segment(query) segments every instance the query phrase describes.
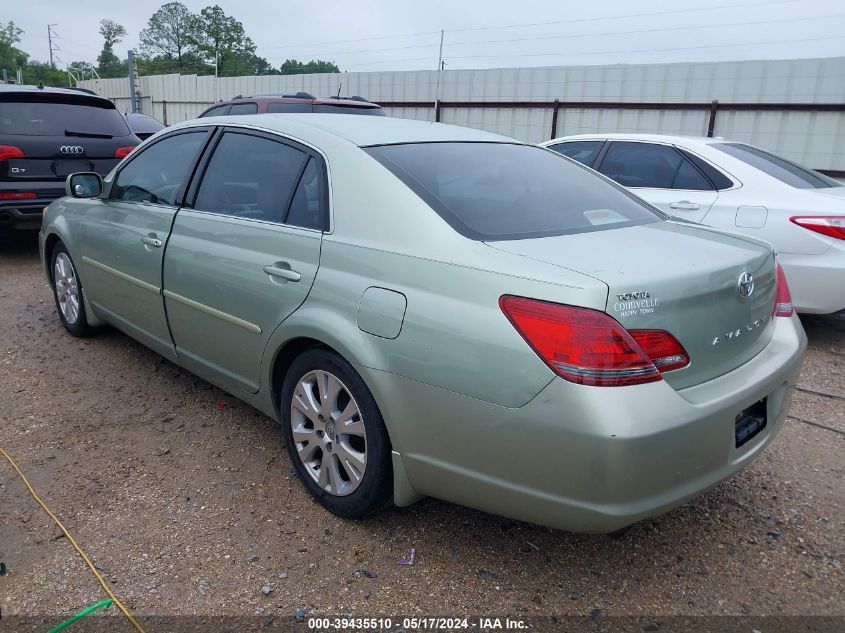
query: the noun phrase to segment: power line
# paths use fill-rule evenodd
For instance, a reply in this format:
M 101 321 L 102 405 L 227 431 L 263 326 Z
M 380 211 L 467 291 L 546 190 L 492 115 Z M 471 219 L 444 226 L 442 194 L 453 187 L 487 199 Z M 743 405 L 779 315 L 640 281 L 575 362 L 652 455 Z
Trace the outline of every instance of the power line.
M 684 26 L 678 27 L 665 27 L 649 29 L 639 29 L 624 31 L 617 31 L 598 33 L 588 33 L 568 35 L 507 39 L 496 39 L 477 41 L 447 42 L 448 46 L 479 44 L 480 45 L 528 41 L 585 38 L 660 32 L 667 31 L 694 30 L 735 26 L 754 26 L 781 23 L 786 23 L 843 17 L 845 14 L 838 13 L 818 16 L 812 16 L 801 18 L 790 18 L 771 20 Z M 323 51 L 319 53 L 298 54 L 304 57 L 322 57 L 345 54 L 355 54 L 431 48 L 437 47 L 437 42 L 432 43 L 394 47 L 349 50 Z M 271 57 L 267 61 L 274 61 L 282 59 L 281 57 Z
M 481 55 L 447 56 L 447 59 L 473 59 L 496 58 L 529 57 L 557 57 L 567 55 L 623 55 L 631 53 L 660 52 L 670 52 L 684 50 L 694 50 L 772 44 L 786 44 L 845 39 L 845 35 L 836 35 L 838 36 L 782 40 L 768 40 L 752 42 L 744 42 L 715 45 L 710 45 L 683 47 L 636 49 L 605 51 L 593 51 L 589 52 L 577 51 L 540 53 L 493 55 Z M 399 63 L 419 61 L 430 61 L 431 57 L 419 57 L 394 60 L 385 60 L 347 64 L 345 65 L 349 67 L 390 63 Z

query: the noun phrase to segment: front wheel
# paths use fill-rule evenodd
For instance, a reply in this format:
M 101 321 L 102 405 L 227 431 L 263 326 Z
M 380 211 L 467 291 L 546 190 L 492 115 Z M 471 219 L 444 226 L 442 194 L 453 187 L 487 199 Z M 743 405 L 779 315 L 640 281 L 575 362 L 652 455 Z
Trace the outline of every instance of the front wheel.
M 292 364 L 283 382 L 280 405 L 283 433 L 289 455 L 300 478 L 310 493 L 329 511 L 342 517 L 353 518 L 361 517 L 381 508 L 389 501 L 392 493 L 391 445 L 381 415 L 367 386 L 352 366 L 336 353 L 320 348 L 312 348 L 300 355 Z
M 54 296 L 58 314 L 66 330 L 74 336 L 81 337 L 87 336 L 93 331 L 87 321 L 82 292 L 82 284 L 72 260 L 65 246 L 60 241 L 53 250 L 51 261 L 51 277 Z

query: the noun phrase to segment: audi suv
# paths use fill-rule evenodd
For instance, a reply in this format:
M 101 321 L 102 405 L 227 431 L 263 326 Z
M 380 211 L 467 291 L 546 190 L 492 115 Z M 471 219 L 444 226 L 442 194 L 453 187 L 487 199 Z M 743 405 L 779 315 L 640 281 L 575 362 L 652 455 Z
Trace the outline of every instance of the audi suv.
M 105 175 L 140 143 L 140 139 L 133 133 L 124 117 L 109 100 L 83 91 L 19 85 L 0 85 L 0 229 L 38 229 L 41 223 L 43 207 L 65 194 L 64 181 L 70 173 L 84 171 Z

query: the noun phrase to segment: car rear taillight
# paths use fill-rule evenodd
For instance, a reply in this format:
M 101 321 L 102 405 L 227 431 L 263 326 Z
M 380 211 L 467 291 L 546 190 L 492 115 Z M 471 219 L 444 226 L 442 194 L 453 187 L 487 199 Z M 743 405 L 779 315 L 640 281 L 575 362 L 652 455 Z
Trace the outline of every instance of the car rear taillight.
M 663 330 L 630 330 L 629 332 L 634 340 L 639 344 L 642 349 L 661 373 L 685 367 L 689 364 L 690 360 L 686 350 L 672 334 Z
M 114 156 L 116 158 L 124 158 L 134 150 L 137 146 L 121 146 L 116 149 Z
M 775 299 L 773 309 L 773 317 L 791 317 L 794 312 L 791 295 L 785 275 L 781 266 L 778 262 L 776 265 L 776 288 Z
M 690 361 L 682 346 L 670 334 L 660 331 L 638 331 L 638 335 L 651 351 L 647 352 L 623 326 L 603 312 L 508 295 L 504 295 L 499 300 L 500 308 L 525 340 L 556 374 L 574 383 L 596 386 L 619 386 L 639 384 L 661 380 L 661 373 L 653 359 L 664 360 L 663 371 L 686 365 Z
M 833 238 L 845 240 L 845 216 L 796 216 L 790 218 L 790 221 L 801 227 Z
M 14 200 L 31 199 L 35 199 L 37 196 L 36 192 L 0 192 L 0 200 Z
M 6 160 L 12 158 L 20 158 L 24 157 L 24 153 L 19 147 L 8 145 L 0 145 L 0 161 Z

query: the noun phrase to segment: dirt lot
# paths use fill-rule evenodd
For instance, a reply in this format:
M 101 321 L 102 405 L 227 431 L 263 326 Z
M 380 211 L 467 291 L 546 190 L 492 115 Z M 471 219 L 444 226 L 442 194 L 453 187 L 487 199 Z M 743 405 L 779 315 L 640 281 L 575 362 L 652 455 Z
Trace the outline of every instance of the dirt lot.
M 790 419 L 773 445 L 746 470 L 694 501 L 662 517 L 636 525 L 622 538 L 574 535 L 524 524 L 430 499 L 359 522 L 340 521 L 312 502 L 296 479 L 273 421 L 109 328 L 85 341 L 72 338 L 62 330 L 31 239 L 16 239 L 0 247 L 0 444 L 16 459 L 49 506 L 63 521 L 135 614 L 229 614 L 288 620 L 300 608 L 311 614 L 405 614 L 586 615 L 596 619 L 614 615 L 845 614 L 845 317 L 805 318 L 811 348 L 801 382 L 803 389 L 835 395 L 838 399 L 805 391 L 797 392 Z M 67 615 L 103 598 L 103 592 L 65 538 L 61 537 L 4 461 L 0 460 L 0 558 L 9 570 L 0 580 L 1 615 Z M 414 566 L 396 565 L 406 547 L 417 548 Z

